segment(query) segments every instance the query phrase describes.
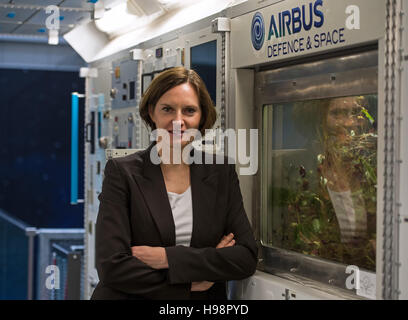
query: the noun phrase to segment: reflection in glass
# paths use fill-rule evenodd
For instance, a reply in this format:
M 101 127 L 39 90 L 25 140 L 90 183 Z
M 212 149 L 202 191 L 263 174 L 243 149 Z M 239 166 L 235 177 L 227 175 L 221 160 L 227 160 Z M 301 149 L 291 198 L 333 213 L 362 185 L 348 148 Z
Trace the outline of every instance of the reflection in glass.
M 377 131 L 376 127 L 377 107 L 377 95 L 368 95 L 315 100 L 265 106 L 263 115 L 264 165 L 263 177 L 267 190 L 263 197 L 263 215 L 264 231 L 262 236 L 263 244 L 290 250 L 339 262 L 349 265 L 353 264 L 365 269 L 375 271 L 377 153 Z

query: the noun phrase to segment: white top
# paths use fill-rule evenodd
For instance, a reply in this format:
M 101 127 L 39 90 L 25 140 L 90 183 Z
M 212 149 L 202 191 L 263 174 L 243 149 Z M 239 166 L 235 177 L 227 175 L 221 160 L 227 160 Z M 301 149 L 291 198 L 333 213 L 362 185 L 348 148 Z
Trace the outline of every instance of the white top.
M 171 192 L 167 192 L 170 204 L 172 211 L 174 221 L 176 234 L 176 245 L 190 246 L 191 237 L 192 231 L 192 222 L 193 216 L 192 207 L 191 186 L 184 193 L 180 194 Z
M 333 191 L 328 188 L 329 195 L 332 202 L 339 225 L 341 233 L 341 241 L 345 243 L 351 241 L 353 237 L 365 235 L 367 227 L 367 219 L 364 201 L 360 192 L 355 192 L 353 193 L 349 190 L 341 192 L 337 192 Z

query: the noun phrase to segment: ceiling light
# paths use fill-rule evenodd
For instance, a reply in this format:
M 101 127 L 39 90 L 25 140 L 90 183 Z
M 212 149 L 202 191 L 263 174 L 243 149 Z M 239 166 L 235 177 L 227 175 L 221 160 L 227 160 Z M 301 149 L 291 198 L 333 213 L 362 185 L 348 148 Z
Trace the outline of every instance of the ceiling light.
M 126 2 L 120 4 L 105 12 L 102 18 L 95 21 L 97 28 L 102 31 L 109 34 L 115 31 L 133 23 L 137 20 L 136 16 L 128 13 L 126 9 L 127 5 Z
M 153 0 L 127 0 L 127 9 L 129 13 L 134 14 L 138 16 L 149 15 L 156 13 L 162 10 L 161 7 L 157 1 Z

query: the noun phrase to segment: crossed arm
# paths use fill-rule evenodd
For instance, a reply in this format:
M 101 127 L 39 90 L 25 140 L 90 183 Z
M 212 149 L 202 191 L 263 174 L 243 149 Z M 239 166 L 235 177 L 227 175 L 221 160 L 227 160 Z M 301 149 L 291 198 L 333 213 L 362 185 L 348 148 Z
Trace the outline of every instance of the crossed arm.
M 225 233 L 232 233 L 222 239 L 216 247 L 197 248 L 177 246 L 173 247 L 163 247 L 131 246 L 131 230 L 129 222 L 129 187 L 124 176 L 115 161 L 109 160 L 105 168 L 105 179 L 103 185 L 102 192 L 99 196 L 100 204 L 96 227 L 96 266 L 99 278 L 106 286 L 126 293 L 139 295 L 150 298 L 171 297 L 187 297 L 189 291 L 204 291 L 213 286 L 211 282 L 222 281 L 226 279 L 244 279 L 255 272 L 257 250 L 250 225 L 244 210 L 237 177 L 234 169 L 229 171 L 231 185 L 227 210 L 228 214 L 225 226 Z
M 164 247 L 137 246 L 131 247 L 132 255 L 140 260 L 154 269 L 167 269 L 169 268 L 166 251 Z M 199 281 L 197 282 L 192 282 L 191 291 L 205 291 L 211 288 L 214 282 L 208 281 Z M 222 238 L 216 247 L 217 249 L 234 246 L 235 242 L 233 233 L 230 233 Z

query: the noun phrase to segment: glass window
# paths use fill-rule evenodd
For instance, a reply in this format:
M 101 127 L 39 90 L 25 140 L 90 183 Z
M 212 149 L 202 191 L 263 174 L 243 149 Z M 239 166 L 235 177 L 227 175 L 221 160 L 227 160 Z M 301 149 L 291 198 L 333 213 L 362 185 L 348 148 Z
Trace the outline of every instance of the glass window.
M 365 96 L 353 96 L 275 104 L 264 106 L 263 113 L 263 154 L 262 239 L 263 245 L 285 249 L 350 265 L 356 265 L 367 270 L 375 271 L 377 155 L 377 95 L 367 95 Z
M 191 48 L 191 69 L 195 70 L 200 76 L 203 80 L 206 85 L 208 91 L 215 106 L 216 104 L 216 75 L 217 53 L 217 41 L 216 40 L 208 42 L 192 47 Z

